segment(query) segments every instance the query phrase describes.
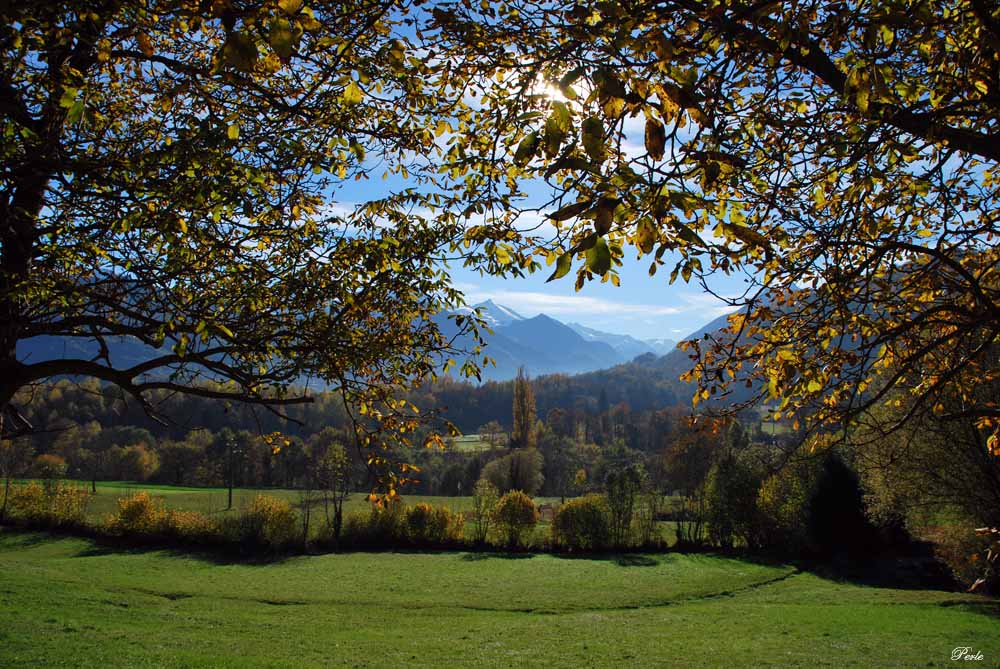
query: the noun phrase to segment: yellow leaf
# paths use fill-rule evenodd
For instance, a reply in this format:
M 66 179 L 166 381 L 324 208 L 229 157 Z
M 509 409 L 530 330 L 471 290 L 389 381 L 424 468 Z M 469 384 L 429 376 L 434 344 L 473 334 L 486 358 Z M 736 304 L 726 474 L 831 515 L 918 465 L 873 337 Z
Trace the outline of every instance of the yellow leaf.
M 239 138 L 240 132 L 239 126 L 235 124 L 228 126 L 227 131 L 228 138 L 231 140 L 236 140 Z
M 344 102 L 349 105 L 356 105 L 361 103 L 363 99 L 363 93 L 354 81 L 351 81 L 345 88 L 342 95 Z

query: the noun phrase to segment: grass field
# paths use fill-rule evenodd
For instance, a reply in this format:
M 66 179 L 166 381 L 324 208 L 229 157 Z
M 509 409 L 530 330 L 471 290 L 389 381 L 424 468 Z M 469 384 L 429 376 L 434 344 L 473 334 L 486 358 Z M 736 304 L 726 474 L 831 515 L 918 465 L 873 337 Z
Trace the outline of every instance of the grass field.
M 489 440 L 480 435 L 462 435 L 457 437 L 452 437 L 447 440 L 448 445 L 453 451 L 468 453 L 488 451 L 495 447 L 491 444 Z M 501 447 L 506 446 L 508 435 L 498 435 L 496 437 L 496 443 Z
M 1000 667 L 1000 603 L 975 596 L 935 591 L 883 589 L 827 580 L 786 566 L 770 566 L 707 555 L 636 555 L 605 559 L 572 559 L 548 555 L 501 556 L 459 553 L 360 553 L 299 557 L 268 564 L 245 564 L 170 552 L 108 549 L 84 540 L 36 534 L 0 534 L 0 666 L 147 667 L 472 666 L 545 667 L 950 666 L 953 648 L 968 645 L 984 659 L 959 665 Z
M 146 490 L 154 497 L 161 498 L 167 507 L 179 510 L 197 511 L 211 515 L 227 513 L 227 488 L 186 487 L 140 483 L 112 482 L 98 482 L 97 494 L 92 497 L 87 512 L 89 520 L 100 520 L 116 510 L 118 499 Z M 282 498 L 294 505 L 301 504 L 300 491 L 285 489 L 237 489 L 233 491 L 233 513 L 249 503 L 256 495 L 261 494 Z M 427 502 L 439 506 L 444 506 L 453 511 L 466 511 L 472 508 L 471 497 L 406 496 L 407 503 Z M 345 503 L 345 513 L 357 510 L 367 510 L 370 506 L 364 493 L 350 494 Z M 76 485 L 90 489 L 90 483 L 75 482 Z M 546 501 L 542 498 L 539 503 Z

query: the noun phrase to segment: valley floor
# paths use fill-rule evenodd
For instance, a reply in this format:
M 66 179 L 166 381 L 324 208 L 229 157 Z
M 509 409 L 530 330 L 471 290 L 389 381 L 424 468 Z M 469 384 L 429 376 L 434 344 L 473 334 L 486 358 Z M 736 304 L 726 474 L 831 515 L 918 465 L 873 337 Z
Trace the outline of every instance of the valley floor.
M 542 666 L 546 667 L 943 666 L 1000 666 L 1000 601 L 958 593 L 880 588 L 830 580 L 786 566 L 765 565 L 716 556 L 670 553 L 599 558 L 461 553 L 358 553 L 295 557 L 262 565 L 166 551 L 112 549 L 85 540 L 0 531 L 0 667 L 227 667 Z M 952 661 L 953 650 L 964 646 L 983 657 L 977 661 Z

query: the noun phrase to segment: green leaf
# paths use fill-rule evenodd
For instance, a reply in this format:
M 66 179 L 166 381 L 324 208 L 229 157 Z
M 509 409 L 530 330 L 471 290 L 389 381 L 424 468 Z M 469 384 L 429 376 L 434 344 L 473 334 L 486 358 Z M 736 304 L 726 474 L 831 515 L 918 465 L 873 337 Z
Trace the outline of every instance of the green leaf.
M 532 132 L 521 140 L 514 154 L 514 163 L 522 167 L 528 164 L 534 156 L 538 148 L 539 142 L 539 132 Z
M 703 241 L 698 234 L 685 224 L 675 219 L 672 224 L 676 230 L 679 237 L 690 244 L 697 245 L 703 245 Z
M 79 90 L 75 88 L 65 88 L 60 98 L 59 104 L 61 108 L 69 109 L 73 107 L 77 100 Z
M 282 61 L 283 62 L 288 62 L 297 44 L 297 40 L 294 35 L 289 21 L 284 18 L 277 18 L 271 21 L 268 36 L 268 42 Z
M 593 247 L 588 250 L 585 257 L 587 267 L 593 272 L 601 276 L 605 275 L 610 270 L 611 264 L 611 255 L 610 250 L 603 236 L 598 236 Z
M 592 161 L 599 163 L 604 161 L 606 154 L 605 149 L 604 128 L 602 120 L 598 117 L 592 116 L 584 120 L 582 126 L 582 139 L 585 151 Z
M 249 72 L 253 70 L 259 56 L 256 45 L 248 35 L 240 32 L 234 32 L 228 36 L 223 48 L 223 59 L 231 66 L 242 72 Z
M 656 231 L 654 225 L 647 219 L 643 219 L 638 222 L 635 238 L 636 244 L 644 255 L 652 252 L 656 239 Z
M 74 125 L 80 122 L 83 116 L 85 110 L 85 106 L 83 100 L 77 100 L 68 111 L 66 118 L 67 123 Z
M 549 218 L 556 221 L 564 221 L 577 216 L 589 209 L 591 205 L 591 201 L 588 200 L 567 205 L 561 208 L 555 212 L 549 215 Z
M 560 255 L 557 260 L 556 264 L 556 268 L 551 276 L 545 281 L 548 282 L 564 277 L 570 270 L 572 265 L 572 254 L 567 252 Z

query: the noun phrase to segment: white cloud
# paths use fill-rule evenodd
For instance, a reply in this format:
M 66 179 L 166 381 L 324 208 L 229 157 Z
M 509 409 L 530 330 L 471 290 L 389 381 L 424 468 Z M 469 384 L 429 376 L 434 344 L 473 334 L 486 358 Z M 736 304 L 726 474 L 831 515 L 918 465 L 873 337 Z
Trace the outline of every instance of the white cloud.
M 510 307 L 522 313 L 535 315 L 542 313 L 552 316 L 570 316 L 574 317 L 611 315 L 628 316 L 669 316 L 683 313 L 683 309 L 672 306 L 621 303 L 594 297 L 575 295 L 563 295 L 530 291 L 499 290 L 481 292 L 478 288 L 466 292 L 467 300 L 471 303 L 492 299 L 499 304 Z

